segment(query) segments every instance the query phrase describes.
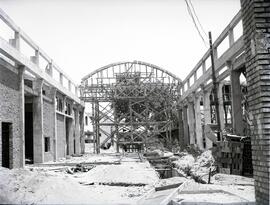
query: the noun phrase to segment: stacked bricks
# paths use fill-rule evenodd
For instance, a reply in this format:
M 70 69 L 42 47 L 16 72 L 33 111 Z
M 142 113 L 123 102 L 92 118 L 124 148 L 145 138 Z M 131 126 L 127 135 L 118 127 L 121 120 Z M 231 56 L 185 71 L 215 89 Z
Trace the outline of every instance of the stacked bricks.
M 248 100 L 250 115 L 252 121 L 251 132 L 252 154 L 255 184 L 255 192 L 257 204 L 269 204 L 269 180 L 270 162 L 269 158 L 270 152 L 270 0 L 241 0 L 244 38 L 246 57 L 247 84 L 248 86 Z

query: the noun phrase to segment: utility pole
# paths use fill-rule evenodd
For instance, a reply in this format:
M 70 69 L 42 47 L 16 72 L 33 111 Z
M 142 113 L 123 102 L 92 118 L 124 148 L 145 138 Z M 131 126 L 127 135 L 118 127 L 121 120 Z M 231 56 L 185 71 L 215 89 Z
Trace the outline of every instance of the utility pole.
M 209 40 L 210 48 L 211 60 L 212 74 L 213 90 L 214 98 L 214 102 L 216 114 L 216 120 L 218 129 L 217 132 L 217 138 L 219 142 L 221 139 L 221 131 L 220 120 L 219 105 L 217 89 L 218 89 L 218 83 L 216 79 L 215 70 L 214 57 L 214 53 L 212 43 L 212 38 L 210 30 L 209 33 Z

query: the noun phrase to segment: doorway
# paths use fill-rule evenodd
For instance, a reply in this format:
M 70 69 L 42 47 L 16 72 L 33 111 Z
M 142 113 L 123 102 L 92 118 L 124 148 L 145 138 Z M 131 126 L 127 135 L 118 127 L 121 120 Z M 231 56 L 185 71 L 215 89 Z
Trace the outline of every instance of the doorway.
M 69 142 L 71 136 L 70 135 L 69 137 L 71 124 L 70 120 L 71 121 L 70 119 L 66 117 L 65 123 L 66 133 L 66 147 L 65 145 L 66 149 L 66 155 L 70 155 L 70 151 Z
M 4 122 L 2 122 L 2 166 L 7 168 L 11 168 L 11 162 L 10 164 L 11 155 L 11 151 L 10 153 L 11 148 L 12 136 L 12 123 Z
M 33 164 L 33 158 L 34 160 L 33 153 L 33 104 L 31 103 L 26 103 L 25 106 L 25 163 L 28 164 Z

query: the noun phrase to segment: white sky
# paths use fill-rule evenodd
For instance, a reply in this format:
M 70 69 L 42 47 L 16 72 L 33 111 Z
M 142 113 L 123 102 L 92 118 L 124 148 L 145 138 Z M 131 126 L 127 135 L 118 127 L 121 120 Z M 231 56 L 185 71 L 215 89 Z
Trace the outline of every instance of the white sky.
M 0 6 L 15 22 L 22 29 L 77 83 L 80 83 L 81 78 L 94 70 L 111 63 L 128 60 L 131 61 L 136 60 L 143 61 L 154 64 L 172 72 L 177 75 L 182 79 L 190 72 L 207 50 L 196 30 L 188 13 L 184 0 L 64 0 L 0 0 Z M 211 30 L 214 39 L 218 36 L 240 9 L 240 0 L 191 0 L 194 6 L 201 23 L 207 32 Z

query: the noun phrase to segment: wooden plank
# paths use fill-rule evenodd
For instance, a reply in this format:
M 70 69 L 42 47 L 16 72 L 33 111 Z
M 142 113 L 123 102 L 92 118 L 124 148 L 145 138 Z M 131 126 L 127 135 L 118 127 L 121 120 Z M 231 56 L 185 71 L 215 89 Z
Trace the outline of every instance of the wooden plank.
M 170 189 L 176 188 L 180 186 L 180 185 L 184 183 L 175 183 L 177 184 L 172 184 L 164 186 L 155 187 L 156 192 L 157 191 L 160 191 Z
M 63 163 L 50 163 L 36 164 L 32 166 L 37 167 L 47 167 L 62 166 L 69 167 L 69 166 L 73 167 L 79 164 L 84 166 L 91 165 L 118 165 L 122 163 L 119 161 L 115 161 L 113 162 L 87 162 L 77 163 L 73 162 L 67 163 L 69 162 Z

